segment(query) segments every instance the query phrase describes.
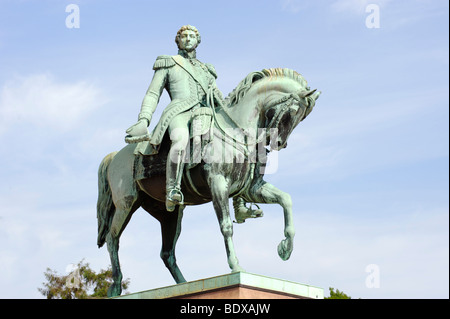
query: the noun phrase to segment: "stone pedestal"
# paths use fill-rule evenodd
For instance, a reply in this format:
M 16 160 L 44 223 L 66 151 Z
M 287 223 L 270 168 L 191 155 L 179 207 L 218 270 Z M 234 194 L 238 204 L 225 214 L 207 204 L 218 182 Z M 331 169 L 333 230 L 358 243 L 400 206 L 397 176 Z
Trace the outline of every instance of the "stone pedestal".
M 184 283 L 130 294 L 117 297 L 114 299 L 324 299 L 324 294 L 323 289 L 317 287 L 269 277 L 242 272 L 238 272 Z

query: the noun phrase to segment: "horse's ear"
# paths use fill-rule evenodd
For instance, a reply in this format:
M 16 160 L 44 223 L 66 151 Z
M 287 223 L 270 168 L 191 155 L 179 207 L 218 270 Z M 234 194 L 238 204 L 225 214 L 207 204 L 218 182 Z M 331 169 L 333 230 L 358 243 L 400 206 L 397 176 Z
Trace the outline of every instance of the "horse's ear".
M 313 89 L 315 90 L 308 90 L 302 91 L 298 94 L 300 98 L 305 98 L 315 93 L 317 89 Z
M 316 91 L 316 93 L 314 93 L 314 99 L 317 100 L 321 94 L 323 92 L 319 91 Z

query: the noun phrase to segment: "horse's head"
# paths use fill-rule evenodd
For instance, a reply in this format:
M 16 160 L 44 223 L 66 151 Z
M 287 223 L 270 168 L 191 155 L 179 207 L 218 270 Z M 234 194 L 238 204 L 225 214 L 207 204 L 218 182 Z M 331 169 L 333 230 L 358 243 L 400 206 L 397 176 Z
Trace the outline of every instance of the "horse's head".
M 226 100 L 226 113 L 231 116 L 238 127 L 245 128 L 254 127 L 253 124 L 266 129 L 266 145 L 270 145 L 271 149 L 280 150 L 286 147 L 288 138 L 294 129 L 312 110 L 321 92 L 316 91 L 309 88 L 305 79 L 297 72 L 290 69 L 273 68 L 251 73 L 243 80 L 238 85 L 229 95 Z
M 268 100 L 264 108 L 265 112 L 264 126 L 267 130 L 266 143 L 273 150 L 280 150 L 286 147 L 288 138 L 294 129 L 312 110 L 321 92 L 316 90 L 310 90 L 308 86 L 300 89 L 300 91 L 289 93 L 284 93 L 274 94 L 267 99 Z

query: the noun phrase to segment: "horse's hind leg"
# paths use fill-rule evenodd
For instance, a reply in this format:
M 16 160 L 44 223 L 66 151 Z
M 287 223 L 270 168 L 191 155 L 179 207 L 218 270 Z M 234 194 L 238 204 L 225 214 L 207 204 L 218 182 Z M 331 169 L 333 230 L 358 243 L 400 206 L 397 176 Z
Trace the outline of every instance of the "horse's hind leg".
M 122 289 L 121 285 L 122 283 L 122 273 L 120 267 L 118 252 L 119 248 L 119 238 L 129 221 L 136 208 L 135 204 L 137 197 L 129 197 L 117 206 L 115 211 L 110 230 L 106 237 L 107 247 L 110 257 L 112 269 L 113 282 L 107 293 L 108 297 L 120 296 Z
M 119 239 L 123 231 L 127 225 L 133 213 L 136 211 L 140 204 L 139 196 L 133 176 L 133 170 L 134 156 L 133 151 L 135 146 L 131 144 L 116 154 L 109 167 L 108 172 L 108 182 L 110 186 L 112 199 L 115 209 L 113 217 L 106 238 L 107 247 L 110 255 L 112 270 L 113 282 L 108 291 L 108 296 L 111 297 L 121 295 L 121 290 L 122 274 L 120 268 L 118 252 L 119 248 Z
M 120 183 L 115 183 L 122 186 L 113 188 L 113 199 L 115 207 L 115 210 L 109 231 L 106 237 L 107 248 L 110 255 L 113 279 L 113 282 L 108 291 L 108 297 L 120 296 L 122 289 L 121 285 L 122 281 L 122 275 L 120 267 L 118 252 L 119 248 L 119 240 L 122 233 L 132 216 L 139 206 L 138 195 L 134 182 L 130 179 L 126 180 L 122 178 Z

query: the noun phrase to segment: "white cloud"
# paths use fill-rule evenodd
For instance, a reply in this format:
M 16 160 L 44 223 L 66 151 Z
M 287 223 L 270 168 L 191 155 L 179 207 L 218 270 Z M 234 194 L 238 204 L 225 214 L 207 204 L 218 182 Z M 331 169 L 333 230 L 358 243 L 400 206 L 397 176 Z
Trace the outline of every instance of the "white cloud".
M 61 132 L 67 131 L 74 128 L 91 112 L 106 102 L 99 89 L 94 84 L 84 81 L 80 81 L 72 83 L 63 83 L 59 82 L 50 74 L 34 74 L 18 77 L 5 83 L 1 89 L 0 94 L 0 118 L 2 130 L 5 130 L 17 124 L 24 124 L 31 125 L 35 127 L 44 127 L 57 130 Z

